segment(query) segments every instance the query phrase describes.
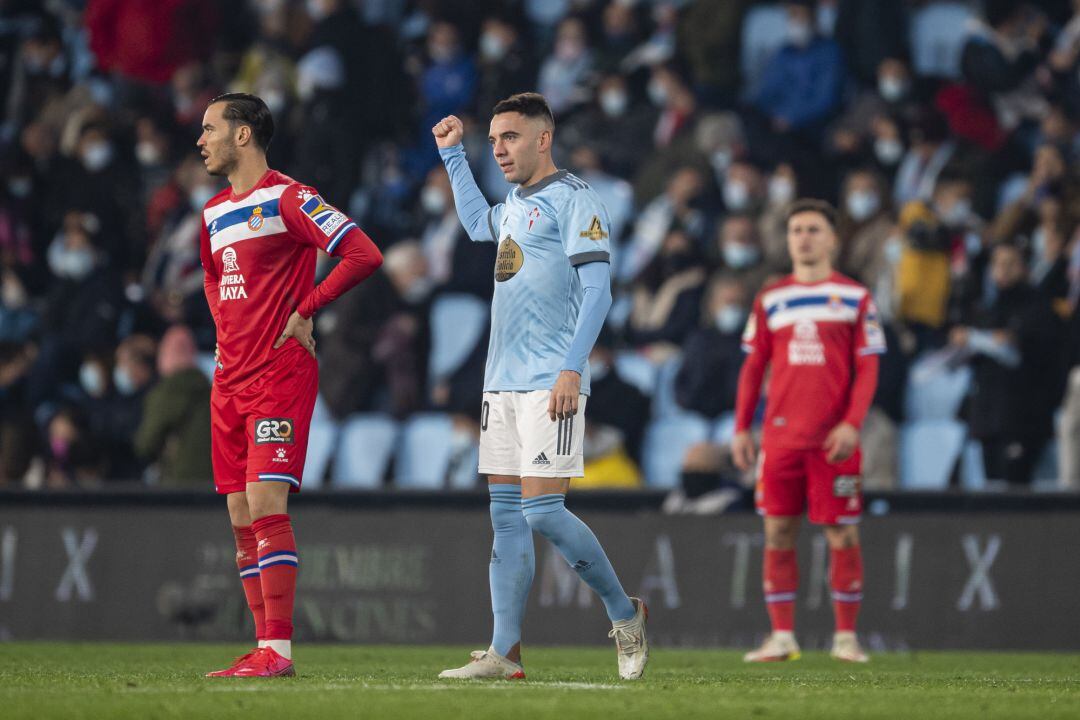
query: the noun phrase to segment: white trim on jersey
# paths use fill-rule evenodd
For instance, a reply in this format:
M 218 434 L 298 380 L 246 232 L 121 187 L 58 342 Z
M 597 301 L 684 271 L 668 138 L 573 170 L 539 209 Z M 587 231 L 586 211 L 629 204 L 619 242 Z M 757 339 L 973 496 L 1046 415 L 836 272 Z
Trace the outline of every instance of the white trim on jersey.
M 767 320 L 768 328 L 773 331 L 792 325 L 802 320 L 810 320 L 818 322 L 829 322 L 852 323 L 856 322 L 858 317 L 858 309 L 844 305 L 818 304 L 777 310 Z
M 214 220 L 231 211 L 277 199 L 279 199 L 289 185 L 284 183 L 257 190 L 241 200 L 237 201 L 228 200 L 212 207 L 203 210 L 204 222 L 207 226 Z
M 830 282 L 812 285 L 791 285 L 778 288 L 765 292 L 762 296 L 762 305 L 766 310 L 780 302 L 789 302 L 797 298 L 818 296 L 822 295 L 839 297 L 845 299 L 861 301 L 868 293 L 867 289 L 862 287 Z
M 246 222 L 241 222 L 219 231 L 211 237 L 212 254 L 224 248 L 241 241 L 282 233 L 287 230 L 281 215 L 264 218 L 261 226 L 256 230 L 252 230 Z

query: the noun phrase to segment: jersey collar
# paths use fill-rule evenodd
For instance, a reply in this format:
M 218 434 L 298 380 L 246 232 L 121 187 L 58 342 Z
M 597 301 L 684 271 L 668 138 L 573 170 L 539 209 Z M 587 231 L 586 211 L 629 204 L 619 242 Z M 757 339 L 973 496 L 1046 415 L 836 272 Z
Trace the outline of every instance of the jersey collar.
M 543 178 L 532 185 L 527 187 L 518 187 L 518 197 L 523 198 L 528 197 L 536 193 L 550 185 L 566 177 L 570 173 L 565 168 Z

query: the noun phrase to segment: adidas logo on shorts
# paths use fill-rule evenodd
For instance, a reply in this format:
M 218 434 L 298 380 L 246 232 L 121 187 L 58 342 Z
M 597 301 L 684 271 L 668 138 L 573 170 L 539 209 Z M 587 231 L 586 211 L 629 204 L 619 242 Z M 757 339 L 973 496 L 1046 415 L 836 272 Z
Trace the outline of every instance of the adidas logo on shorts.
M 532 462 L 533 465 L 549 465 L 551 464 L 545 453 L 541 452 Z

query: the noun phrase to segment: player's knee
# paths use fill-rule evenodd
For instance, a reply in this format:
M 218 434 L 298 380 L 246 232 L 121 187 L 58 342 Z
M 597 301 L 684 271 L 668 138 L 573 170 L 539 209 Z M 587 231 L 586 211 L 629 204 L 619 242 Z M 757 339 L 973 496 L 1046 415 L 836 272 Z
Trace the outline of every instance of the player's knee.
M 541 496 L 537 498 L 533 498 L 525 501 L 523 513 L 526 521 L 531 529 L 546 537 L 550 537 L 557 533 L 561 518 L 566 511 L 561 499 L 557 501 L 551 500 L 530 505 L 530 500 L 537 501 L 556 496 Z
M 793 549 L 796 545 L 799 523 L 797 518 L 771 517 L 767 519 L 765 528 L 766 546 L 771 549 L 784 550 Z
M 825 535 L 830 548 L 835 549 L 846 549 L 860 545 L 857 525 L 832 525 L 825 528 Z
M 496 533 L 505 532 L 513 532 L 521 528 L 522 516 L 521 506 L 513 507 L 496 503 L 492 503 L 490 507 L 490 516 L 493 529 Z

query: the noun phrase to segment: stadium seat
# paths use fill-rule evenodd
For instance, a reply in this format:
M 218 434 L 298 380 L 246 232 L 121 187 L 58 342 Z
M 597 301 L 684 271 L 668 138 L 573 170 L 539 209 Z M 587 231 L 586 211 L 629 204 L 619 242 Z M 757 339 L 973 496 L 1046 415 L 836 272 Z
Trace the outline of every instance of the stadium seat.
M 635 351 L 619 351 L 615 357 L 615 369 L 619 377 L 626 382 L 636 387 L 643 393 L 650 397 L 655 393 L 658 373 L 658 368 L 643 355 Z
M 735 433 L 735 413 L 730 411 L 720 415 L 717 419 L 712 422 L 710 436 L 711 441 L 718 444 L 725 445 L 730 443 Z
M 646 484 L 650 487 L 667 489 L 679 486 L 683 458 L 688 448 L 693 444 L 707 440 L 709 436 L 709 426 L 706 420 L 694 414 L 682 413 L 677 415 L 652 420 L 646 429 L 642 451 L 642 465 Z
M 351 415 L 342 423 L 332 476 L 335 487 L 356 488 L 377 488 L 381 486 L 399 434 L 398 423 L 388 415 L 375 413 Z
M 900 487 L 904 489 L 942 489 L 947 487 L 953 470 L 963 450 L 967 432 L 965 424 L 952 420 L 923 420 L 909 423 L 902 427 L 900 434 Z
M 911 50 L 913 68 L 917 74 L 952 79 L 960 79 L 960 60 L 962 48 L 969 32 L 969 20 L 977 18 L 970 4 L 962 2 L 931 2 L 913 13 L 909 30 L 909 42 Z
M 949 370 L 936 354 L 923 357 L 916 361 L 909 372 L 905 394 L 905 414 L 908 421 L 939 420 L 948 420 L 955 419 L 971 385 L 972 373 L 970 367 L 964 366 Z
M 323 486 L 327 468 L 332 458 L 339 439 L 340 426 L 327 409 L 320 395 L 314 407 L 309 433 L 308 445 L 303 478 L 304 489 L 315 489 Z
M 987 490 L 987 481 L 983 459 L 981 442 L 970 438 L 964 445 L 961 458 L 960 473 L 960 485 L 965 490 Z
M 677 403 L 675 396 L 675 381 L 682 364 L 682 357 L 678 356 L 671 359 L 659 367 L 657 374 L 656 388 L 653 401 L 653 416 L 657 418 L 669 417 L 682 414 L 687 412 Z
M 744 81 L 743 96 L 749 98 L 756 94 L 758 85 L 768 60 L 782 45 L 786 38 L 787 19 L 784 6 L 780 3 L 768 3 L 755 6 L 746 13 L 741 30 L 741 48 L 740 65 Z
M 475 296 L 461 293 L 439 295 L 432 304 L 430 312 L 431 344 L 429 363 L 429 378 L 434 382 L 447 377 L 460 368 L 483 336 L 488 324 L 489 309 L 488 303 Z
M 414 489 L 441 489 L 445 487 L 454 447 L 454 436 L 452 422 L 448 415 L 439 413 L 421 413 L 413 416 L 406 422 L 398 450 L 393 481 L 396 487 Z

